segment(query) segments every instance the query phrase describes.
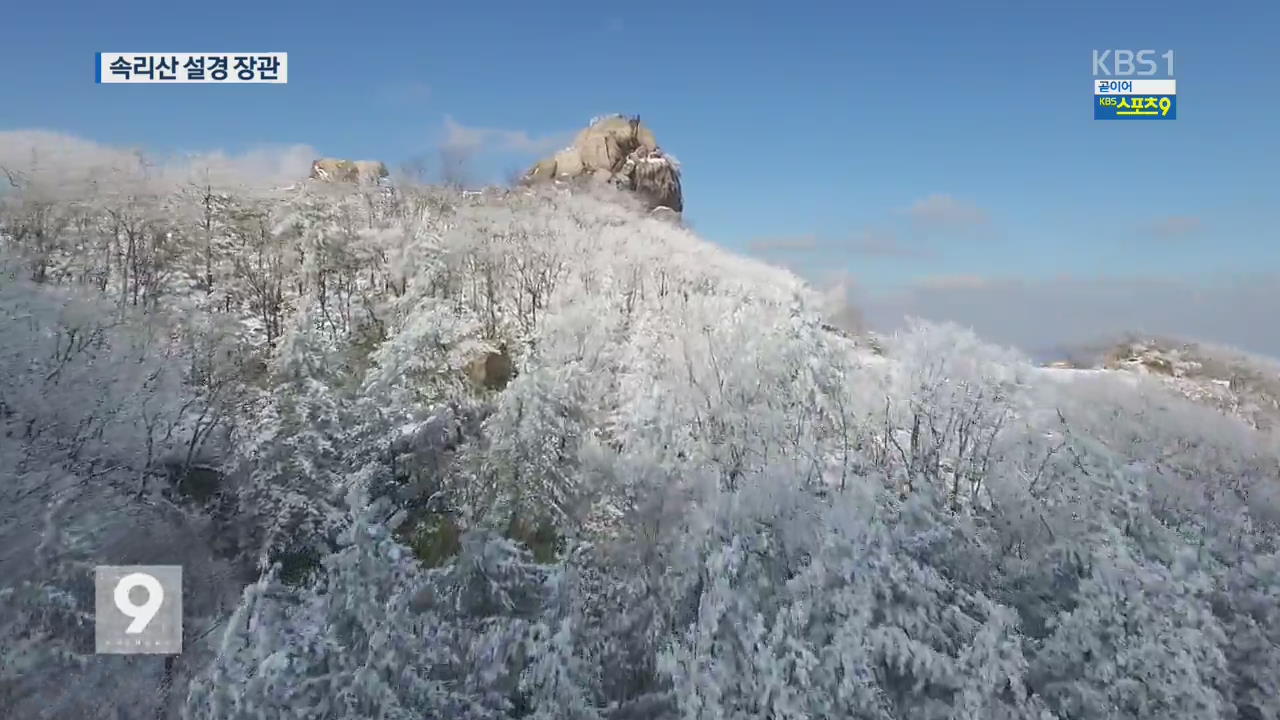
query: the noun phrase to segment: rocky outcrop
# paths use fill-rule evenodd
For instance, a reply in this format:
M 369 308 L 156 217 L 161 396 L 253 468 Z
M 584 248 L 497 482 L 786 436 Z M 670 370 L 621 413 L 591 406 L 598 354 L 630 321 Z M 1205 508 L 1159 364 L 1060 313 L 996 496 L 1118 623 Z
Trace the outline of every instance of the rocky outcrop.
M 470 362 L 466 367 L 466 372 L 470 380 L 476 387 L 496 391 L 502 390 L 514 375 L 514 364 L 506 346 L 501 345 L 496 352 L 488 352 Z
M 679 162 L 661 150 L 652 131 L 641 123 L 638 117 L 614 115 L 596 119 L 575 138 L 572 145 L 533 166 L 522 178 L 523 183 L 578 180 L 612 185 L 634 193 L 651 209 L 663 208 L 678 215 L 683 209 Z
M 363 160 L 355 161 L 332 158 L 324 158 L 313 161 L 310 178 L 328 182 L 342 182 L 358 184 L 376 184 L 389 175 L 386 167 L 382 162 Z

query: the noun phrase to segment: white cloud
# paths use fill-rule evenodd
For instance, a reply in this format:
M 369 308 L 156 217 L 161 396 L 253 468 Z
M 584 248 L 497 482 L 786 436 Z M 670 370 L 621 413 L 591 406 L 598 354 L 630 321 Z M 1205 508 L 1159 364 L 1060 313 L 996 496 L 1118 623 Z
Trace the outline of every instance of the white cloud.
M 1247 351 L 1280 357 L 1280 326 L 1274 322 L 1274 309 L 1280 306 L 1280 273 L 1262 273 L 1245 276 L 1206 276 L 1198 278 L 1142 277 L 1049 278 L 1037 281 L 975 276 L 945 276 L 923 281 L 905 290 L 863 298 L 869 318 L 880 328 L 897 327 L 907 315 L 955 322 L 972 328 L 987 340 L 1014 345 L 1032 353 L 1093 342 L 1131 331 L 1230 345 Z
M 915 287 L 924 290 L 974 290 L 986 288 L 992 284 L 992 279 L 980 275 L 964 274 L 941 274 L 926 276 L 916 281 Z
M 749 252 L 760 254 L 808 252 L 818 249 L 818 238 L 814 235 L 801 235 L 799 236 L 786 236 L 759 238 L 748 243 L 747 248 Z
M 320 156 L 315 149 L 305 145 L 270 146 L 256 148 L 240 153 L 229 153 L 219 150 L 166 154 L 149 153 L 139 149 L 112 146 L 61 133 L 41 130 L 0 131 L 0 167 L 28 175 L 35 174 L 53 183 L 69 183 L 87 179 L 95 174 L 110 170 L 134 170 L 146 165 L 151 176 L 158 181 L 184 182 L 203 179 L 206 175 L 216 182 L 277 185 L 296 181 L 306 177 L 312 160 Z
M 943 228 L 963 228 L 984 225 L 989 222 L 989 215 L 985 210 L 947 194 L 933 194 L 914 203 L 906 212 L 916 224 L 924 227 Z
M 295 182 L 309 176 L 311 162 L 321 155 L 312 147 L 305 145 L 290 145 L 275 147 L 263 147 L 236 154 L 229 154 L 219 151 L 192 153 L 186 156 L 169 159 L 170 170 L 177 178 L 185 175 L 197 179 L 205 171 L 228 180 L 237 180 L 245 182 L 260 182 L 278 185 Z
M 139 159 L 131 150 L 103 145 L 72 136 L 44 130 L 16 130 L 12 131 L 0 131 L 0 168 L 4 173 L 27 181 L 37 178 L 50 187 L 66 186 L 87 180 L 94 172 L 107 168 L 137 167 Z M 6 178 L 6 183 L 13 178 Z
M 824 252 L 834 254 L 844 254 L 865 257 L 896 258 L 923 258 L 931 255 L 926 249 L 906 245 L 891 231 L 866 229 L 847 237 L 824 239 L 814 234 L 791 236 L 765 237 L 749 242 L 746 247 L 751 253 L 776 255 Z
M 1204 224 L 1200 217 L 1185 215 L 1176 215 L 1159 218 L 1147 224 L 1144 229 L 1148 234 L 1160 239 L 1173 240 L 1196 234 L 1203 230 Z
M 466 126 L 456 121 L 450 116 L 445 116 L 445 137 L 442 147 L 448 151 L 469 154 L 482 151 L 491 151 L 514 152 L 535 155 L 542 155 L 558 149 L 567 142 L 568 134 L 560 133 L 536 137 L 523 130 L 515 130 Z
M 432 98 L 432 89 L 430 85 L 420 82 L 409 82 L 401 84 L 389 85 L 382 87 L 378 94 L 384 101 L 398 105 L 410 105 L 424 103 Z
M 897 235 L 891 232 L 882 230 L 865 230 L 840 245 L 842 250 L 856 255 L 873 257 L 894 258 L 915 258 L 920 259 L 928 257 L 933 254 L 926 249 L 904 244 Z

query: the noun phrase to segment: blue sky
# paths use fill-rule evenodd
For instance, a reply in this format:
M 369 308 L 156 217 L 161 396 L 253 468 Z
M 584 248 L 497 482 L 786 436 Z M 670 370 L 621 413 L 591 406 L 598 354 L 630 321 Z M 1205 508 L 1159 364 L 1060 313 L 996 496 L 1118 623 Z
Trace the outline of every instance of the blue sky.
M 761 255 L 815 277 L 848 272 L 870 313 L 889 322 L 902 311 L 959 320 L 1003 341 L 1041 347 L 1052 338 L 1011 330 L 1001 312 L 1047 313 L 1067 299 L 1036 292 L 1103 285 L 1112 293 L 1147 282 L 1180 284 L 1198 295 L 1229 310 L 1241 285 L 1273 284 L 1280 271 L 1280 132 L 1280 2 L 694 3 L 342 3 L 91 3 L 62 0 L 7 8 L 0 50 L 0 130 L 40 128 L 113 145 L 143 146 L 159 153 L 305 144 L 328 156 L 382 159 L 392 166 L 416 154 L 435 164 L 440 146 L 466 144 L 473 178 L 495 181 L 562 142 L 592 116 L 609 112 L 638 113 L 685 168 L 686 215 L 701 235 L 726 247 Z M 92 84 L 95 51 L 242 51 L 290 52 L 290 82 L 284 86 L 100 86 Z M 1092 120 L 1090 86 L 1093 48 L 1173 48 L 1179 92 L 1178 119 L 1170 122 L 1105 122 Z M 1280 340 L 1214 321 L 1180 325 L 1190 313 L 1175 307 L 1126 320 L 1148 330 L 1194 335 L 1280 355 Z M 1096 321 L 1079 318 L 1082 335 L 1113 331 L 1103 306 Z M 965 316 L 974 293 L 992 294 L 993 309 Z M 1137 305 L 1143 299 L 1135 290 L 1113 301 Z

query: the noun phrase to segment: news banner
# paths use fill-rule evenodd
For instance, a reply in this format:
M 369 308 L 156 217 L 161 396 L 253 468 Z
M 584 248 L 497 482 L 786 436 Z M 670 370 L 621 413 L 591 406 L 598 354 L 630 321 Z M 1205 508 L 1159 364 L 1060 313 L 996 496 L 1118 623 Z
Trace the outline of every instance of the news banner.
M 101 52 L 96 54 L 96 82 L 100 84 L 141 83 L 215 83 L 231 84 L 252 83 L 287 84 L 287 52 L 251 53 L 123 53 Z
M 1093 98 L 1094 118 L 1098 120 L 1172 120 L 1177 118 L 1176 81 L 1173 77 L 1174 52 L 1169 50 L 1157 55 L 1155 50 L 1108 50 L 1093 50 Z M 1155 77 L 1161 70 L 1159 60 L 1164 60 L 1163 77 Z

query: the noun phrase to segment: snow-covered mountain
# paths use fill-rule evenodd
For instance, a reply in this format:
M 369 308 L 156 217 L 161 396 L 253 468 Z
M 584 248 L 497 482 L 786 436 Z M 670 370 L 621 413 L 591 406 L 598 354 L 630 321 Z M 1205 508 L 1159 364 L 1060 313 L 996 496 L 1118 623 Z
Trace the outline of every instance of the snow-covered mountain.
M 1240 418 L 1256 428 L 1265 431 L 1280 429 L 1280 362 L 1227 348 L 1164 338 L 1131 337 L 1102 349 L 1080 351 L 1073 359 L 1054 363 L 1050 366 L 1057 369 L 1103 369 L 1133 373 L 1159 381 L 1174 392 L 1196 402 Z
M 0 489 L 3 493 L 0 704 L 23 717 L 117 718 L 116 709 L 190 718 L 1270 718 L 1280 713 L 1280 459 L 1273 435 L 1129 372 L 1048 371 L 955 327 L 920 324 L 875 341 L 835 329 L 842 310 L 790 272 L 728 253 L 612 191 L 576 192 L 554 187 L 464 193 L 408 186 L 375 197 L 367 187 L 309 183 L 277 192 L 200 183 L 161 187 L 120 172 L 111 186 L 31 183 L 2 200 L 0 298 Z M 182 564 L 187 570 L 185 652 L 174 661 L 90 655 L 93 564 Z
M 578 133 L 571 145 L 537 163 L 522 176 L 522 183 L 562 182 L 593 183 L 617 187 L 633 193 L 640 202 L 661 214 L 671 213 L 678 218 L 684 207 L 679 162 L 660 148 L 652 131 L 640 121 L 638 116 L 629 117 L 618 114 L 593 118 L 586 128 Z

